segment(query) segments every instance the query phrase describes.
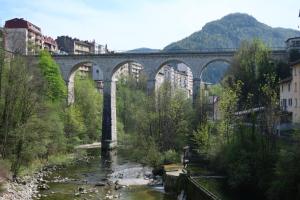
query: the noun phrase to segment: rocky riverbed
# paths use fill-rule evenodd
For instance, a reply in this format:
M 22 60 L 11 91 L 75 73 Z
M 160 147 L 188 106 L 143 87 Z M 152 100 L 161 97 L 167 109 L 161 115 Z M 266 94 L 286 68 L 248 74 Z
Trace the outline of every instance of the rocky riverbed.
M 80 160 L 68 166 L 49 166 L 44 168 L 30 177 L 28 176 L 13 182 L 9 180 L 6 185 L 6 192 L 1 195 L 0 200 L 61 200 L 87 199 L 91 200 L 102 199 L 122 199 L 126 200 L 137 199 L 149 200 L 156 199 L 171 200 L 175 198 L 163 192 L 162 180 L 160 176 L 153 176 L 151 168 L 143 166 L 137 163 L 133 163 L 121 157 L 113 159 L 106 159 L 100 156 L 91 156 Z
M 54 171 L 58 170 L 61 167 L 55 166 L 47 166 L 42 169 L 38 172 L 35 173 L 31 176 L 25 176 L 21 178 L 9 179 L 6 180 L 3 185 L 4 192 L 0 194 L 0 200 L 30 200 L 34 198 L 38 198 L 43 197 L 39 193 L 40 190 L 45 190 L 49 189 L 47 182 L 44 178 L 44 177 L 49 175 Z

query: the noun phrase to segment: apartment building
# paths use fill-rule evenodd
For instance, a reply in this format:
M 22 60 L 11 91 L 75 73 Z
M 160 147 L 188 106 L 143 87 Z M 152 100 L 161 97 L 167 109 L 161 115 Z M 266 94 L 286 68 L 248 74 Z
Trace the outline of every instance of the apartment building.
M 95 40 L 91 41 L 85 41 L 74 38 L 67 36 L 61 36 L 57 37 L 56 41 L 58 45 L 58 49 L 63 52 L 65 52 L 69 54 L 100 54 L 109 53 L 108 48 L 107 50 L 107 45 L 104 46 L 96 43 Z
M 33 54 L 42 49 L 43 49 L 43 38 L 41 30 L 41 28 L 27 21 L 22 18 L 13 18 L 15 19 L 7 20 L 5 23 L 5 48 L 10 51 L 19 53 L 24 54 Z
M 295 38 L 290 38 L 287 40 L 286 41 L 286 49 L 288 53 L 289 57 L 289 61 L 291 62 L 298 61 L 296 60 L 300 59 L 300 37 L 293 37 Z
M 42 34 L 41 28 L 22 18 L 15 18 L 7 21 L 5 23 L 4 29 L 5 33 L 5 48 L 10 51 L 26 55 L 35 54 L 41 50 L 45 49 L 54 54 L 57 50 L 57 45 L 54 39 L 50 37 L 44 36 Z
M 139 79 L 141 72 L 143 68 L 141 64 L 133 62 L 129 62 L 124 64 L 115 72 L 114 77 L 114 79 L 117 80 L 123 76 L 131 76 L 135 78 L 137 80 Z
M 191 70 L 184 64 L 183 63 L 179 63 L 173 62 L 175 63 L 170 63 L 162 67 L 159 71 L 156 76 L 156 89 L 158 89 L 164 81 L 169 81 L 171 84 L 172 88 L 181 89 L 186 93 L 188 97 L 192 97 L 193 87 L 193 79 Z
M 48 36 L 43 36 L 43 46 L 44 50 L 46 50 L 52 53 L 54 53 L 58 52 L 58 46 L 55 40 L 52 38 Z
M 292 117 L 292 119 L 291 119 L 293 123 L 300 123 L 300 87 L 300 60 L 297 61 L 290 64 L 292 71 L 292 76 L 285 79 L 281 80 L 280 85 L 280 102 L 281 110 L 285 112 L 290 113 Z

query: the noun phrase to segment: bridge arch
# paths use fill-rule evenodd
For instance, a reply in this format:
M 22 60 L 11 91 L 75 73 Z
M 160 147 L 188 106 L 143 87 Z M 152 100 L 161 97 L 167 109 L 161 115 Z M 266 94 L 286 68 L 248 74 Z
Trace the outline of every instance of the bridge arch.
M 68 94 L 68 103 L 69 105 L 74 103 L 75 99 L 75 78 L 76 72 L 81 68 L 79 67 L 83 67 L 82 71 L 86 71 L 86 73 L 89 73 L 92 77 L 93 75 L 93 68 L 96 68 L 96 74 L 103 77 L 103 72 L 101 68 L 96 64 L 98 63 L 88 60 L 83 60 L 85 61 L 81 61 L 72 66 L 72 67 L 67 75 L 67 80 L 64 80 L 67 82 Z M 88 68 L 90 69 L 85 69 Z
M 181 59 L 176 59 L 170 58 L 172 59 L 163 60 L 158 67 L 155 72 L 155 90 L 157 90 L 161 85 L 166 80 L 170 82 L 172 88 L 176 88 L 181 89 L 187 94 L 187 97 L 191 97 L 193 92 L 193 73 L 190 65 L 185 61 Z
M 130 63 L 134 63 L 139 65 L 143 68 L 141 69 L 144 70 L 144 65 L 145 67 L 144 63 L 139 61 L 140 60 L 132 59 L 127 59 L 125 60 L 124 60 L 115 65 L 111 71 L 110 77 L 113 78 L 113 77 L 118 70 L 120 70 L 121 67 L 125 65 Z
M 103 94 L 104 100 L 103 111 L 102 132 L 107 134 L 102 134 L 102 148 L 109 149 L 114 148 L 117 144 L 117 117 L 116 102 L 116 98 L 117 92 L 116 94 L 117 87 L 116 83 L 122 75 L 131 75 L 139 80 L 141 74 L 140 73 L 145 68 L 142 62 L 139 62 L 139 60 L 131 59 L 125 59 L 112 66 L 112 69 L 108 73 L 107 80 L 104 80 L 104 89 Z
M 209 61 L 203 64 L 203 66 L 201 66 L 200 77 L 199 76 L 200 80 L 203 80 L 203 76 L 202 78 L 204 72 L 206 71 L 204 70 L 207 70 L 211 64 L 216 63 L 225 63 L 229 66 L 231 65 L 232 61 L 231 59 L 225 58 L 218 58 L 210 60 Z

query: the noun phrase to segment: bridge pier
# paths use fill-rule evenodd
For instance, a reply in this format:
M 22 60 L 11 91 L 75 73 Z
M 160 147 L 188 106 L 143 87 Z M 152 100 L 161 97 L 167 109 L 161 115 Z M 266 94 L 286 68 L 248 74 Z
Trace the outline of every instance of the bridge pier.
M 102 130 L 102 140 L 101 138 L 102 146 L 102 150 L 106 151 L 109 150 L 116 148 L 117 144 L 117 137 L 116 116 L 116 82 L 112 80 L 108 81 L 104 81 L 103 96 L 103 109 Z
M 149 79 L 147 82 L 147 93 L 149 96 L 153 94 L 154 94 L 155 90 L 155 86 L 156 80 L 154 79 Z
M 201 79 L 199 78 L 194 78 L 193 81 L 193 104 L 194 106 L 196 102 L 198 97 L 199 97 L 200 93 L 200 89 Z

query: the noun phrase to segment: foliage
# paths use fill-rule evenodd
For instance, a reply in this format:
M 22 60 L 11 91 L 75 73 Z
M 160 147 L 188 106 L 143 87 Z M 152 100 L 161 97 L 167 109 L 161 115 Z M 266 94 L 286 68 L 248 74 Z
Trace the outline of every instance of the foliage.
M 68 141 L 68 145 L 71 149 L 74 145 L 79 145 L 82 141 L 87 130 L 86 126 L 85 125 L 83 117 L 80 110 L 79 110 L 78 106 L 74 105 L 72 105 L 65 109 L 64 124 L 64 131 L 69 142 Z
M 210 146 L 210 131 L 209 123 L 203 123 L 199 125 L 196 131 L 193 131 L 193 138 L 198 148 L 197 149 L 198 153 L 203 154 L 208 154 Z
M 103 98 L 101 94 L 97 90 L 93 81 L 89 76 L 85 77 L 75 76 L 75 104 L 73 108 L 74 119 L 78 123 L 73 125 L 81 128 L 76 131 L 83 133 L 78 135 L 79 138 L 86 143 L 97 141 L 101 138 L 100 134 L 102 129 L 101 124 L 102 118 L 103 102 Z
M 188 135 L 190 134 L 190 122 L 191 102 L 182 91 L 172 89 L 170 84 L 168 83 L 163 84 L 156 92 L 156 96 L 148 96 L 146 93 L 146 82 L 141 82 L 137 84 L 136 80 L 129 77 L 122 77 L 118 83 L 117 88 L 117 106 L 118 132 L 125 131 L 122 134 L 118 133 L 120 137 L 126 140 L 127 148 L 131 149 L 133 158 L 143 162 L 152 166 L 157 166 L 165 162 L 178 162 L 179 158 L 178 153 L 186 143 Z
M 76 104 L 66 108 L 65 100 L 66 96 L 66 87 L 56 63 L 47 52 L 41 52 L 38 65 L 31 65 L 22 57 L 16 55 L 12 58 L 5 61 L 1 59 L 0 88 L 0 158 L 8 160 L 11 164 L 10 169 L 14 177 L 20 174 L 22 175 L 42 167 L 50 157 L 50 162 L 55 162 L 59 160 L 64 160 L 61 155 L 71 151 L 75 145 L 84 142 L 89 142 L 94 141 L 99 138 L 102 114 L 102 98 L 96 90 L 92 80 L 81 80 L 76 82 L 76 93 L 78 97 Z
M 41 51 L 43 52 L 40 52 L 39 66 L 47 83 L 47 86 L 46 95 L 50 100 L 55 101 L 60 101 L 66 98 L 66 87 L 64 81 L 61 76 L 59 67 L 51 57 L 50 53 L 46 51 Z
M 269 199 L 273 200 L 277 200 L 300 199 L 300 184 L 299 186 L 300 180 L 300 153 L 299 140 L 300 142 L 299 134 L 298 130 L 294 132 L 293 144 L 288 143 L 284 144 L 284 148 L 280 149 L 278 160 L 276 164 L 274 178 L 272 181 L 271 185 L 267 192 Z

